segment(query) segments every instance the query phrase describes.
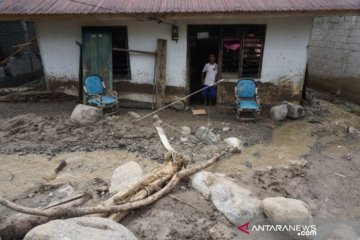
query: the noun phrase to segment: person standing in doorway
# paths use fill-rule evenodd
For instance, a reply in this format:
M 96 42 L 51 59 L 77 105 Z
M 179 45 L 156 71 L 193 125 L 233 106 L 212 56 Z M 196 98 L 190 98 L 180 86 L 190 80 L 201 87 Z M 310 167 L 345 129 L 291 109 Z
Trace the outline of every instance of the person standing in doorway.
M 206 63 L 203 69 L 201 78 L 202 80 L 203 87 L 205 88 L 202 92 L 202 93 L 204 100 L 204 104 L 207 105 L 215 104 L 216 98 L 216 86 L 215 88 L 214 84 L 216 81 L 216 77 L 218 69 L 218 67 L 215 61 L 215 59 L 216 59 L 214 54 L 210 54 L 208 63 Z

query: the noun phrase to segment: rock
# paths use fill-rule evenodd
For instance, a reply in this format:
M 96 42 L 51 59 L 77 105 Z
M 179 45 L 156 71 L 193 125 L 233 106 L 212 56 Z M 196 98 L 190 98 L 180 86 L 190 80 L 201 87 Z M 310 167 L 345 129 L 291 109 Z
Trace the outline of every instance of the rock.
M 243 151 L 244 147 L 241 140 L 235 137 L 232 137 L 228 138 L 224 139 L 224 140 L 227 144 L 229 147 L 230 152 L 235 153 L 241 153 Z
M 185 103 L 183 101 L 179 101 L 177 102 L 173 102 L 171 106 L 169 106 L 169 108 L 177 111 L 183 111 L 185 108 Z
M 34 228 L 26 234 L 24 240 L 70 240 L 110 240 L 137 240 L 133 233 L 126 228 L 122 225 L 111 220 L 105 218 L 95 217 L 81 217 L 77 218 L 73 218 L 64 220 L 54 220 L 42 225 L 38 226 Z
M 326 234 L 325 236 L 320 239 L 322 240 L 359 240 L 360 238 L 355 232 L 353 228 L 349 226 L 342 224 L 338 225 L 337 225 L 333 228 L 332 228 L 331 232 Z
M 209 188 L 208 185 L 209 180 L 215 178 L 214 174 L 206 171 L 202 171 L 193 175 L 191 179 L 191 187 L 200 192 L 204 197 L 209 198 L 211 193 Z
M 196 190 L 202 193 L 205 197 L 210 198 L 216 208 L 225 215 L 226 218 L 235 225 L 243 224 L 243 223 L 252 219 L 259 215 L 261 212 L 261 201 L 251 196 L 251 192 L 248 190 L 238 185 L 234 182 L 227 178 L 218 174 L 203 171 L 195 174 L 192 178 L 191 182 L 191 186 Z
M 195 134 L 195 135 L 198 139 L 202 141 L 206 144 L 212 144 L 217 142 L 218 140 L 217 136 L 211 130 L 204 126 L 200 126 L 202 127 L 198 128 Z
M 229 131 L 230 129 L 230 127 L 226 126 L 224 127 L 223 127 L 222 131 L 225 132 Z
M 186 126 L 182 126 L 180 129 L 181 135 L 180 139 L 182 143 L 183 142 L 186 142 L 191 133 L 191 128 Z
M 212 240 L 231 240 L 235 239 L 235 234 L 234 229 L 229 227 L 222 223 L 217 223 L 217 224 L 213 226 L 209 229 L 209 233 Z
M 275 106 L 270 109 L 270 116 L 273 120 L 278 121 L 284 120 L 287 117 L 288 113 L 288 108 L 287 104 L 283 104 Z
M 288 102 L 283 102 L 287 105 L 288 109 L 287 117 L 291 119 L 298 119 L 304 116 L 305 115 L 305 111 L 303 107 L 300 105 Z
M 278 225 L 312 225 L 312 217 L 307 204 L 300 200 L 281 197 L 273 197 L 271 198 L 266 198 L 262 201 L 265 215 L 267 216 L 271 224 Z M 289 231 L 288 234 L 295 238 L 299 238 L 298 233 L 296 232 Z
M 111 178 L 111 184 L 109 190 L 110 193 L 123 192 L 129 189 L 143 176 L 143 172 L 139 164 L 133 161 L 130 161 L 118 167 L 114 172 Z
M 66 184 L 66 185 L 57 190 L 58 191 L 53 192 L 53 194 L 54 196 L 59 198 L 63 198 L 71 196 L 74 192 L 74 191 L 73 187 L 68 184 Z
M 127 113 L 132 117 L 138 119 L 136 118 L 140 118 L 140 115 L 134 112 L 131 111 Z
M 355 128 L 351 126 L 349 126 L 346 128 L 346 132 L 352 134 L 359 134 L 360 131 L 359 131 Z
M 80 125 L 86 125 L 95 123 L 99 121 L 103 116 L 103 114 L 102 109 L 95 107 L 82 104 L 78 104 L 73 111 L 70 117 L 70 120 L 74 123 L 76 123 Z
M 300 169 L 305 167 L 309 164 L 308 163 L 306 160 L 302 159 L 300 160 L 292 160 L 288 161 L 288 163 L 289 167 L 293 168 L 297 168 Z

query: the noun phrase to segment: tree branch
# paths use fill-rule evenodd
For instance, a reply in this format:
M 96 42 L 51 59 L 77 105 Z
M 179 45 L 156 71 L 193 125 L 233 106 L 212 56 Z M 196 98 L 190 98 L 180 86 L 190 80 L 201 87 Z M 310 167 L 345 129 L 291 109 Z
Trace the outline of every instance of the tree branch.
M 66 218 L 82 216 L 91 214 L 95 214 L 104 213 L 109 214 L 119 212 L 132 210 L 140 207 L 148 205 L 158 200 L 170 192 L 180 181 L 182 179 L 186 178 L 203 169 L 211 165 L 218 160 L 223 153 L 221 154 L 217 154 L 209 160 L 203 163 L 197 164 L 190 167 L 190 168 L 181 170 L 173 175 L 173 176 L 166 186 L 157 192 L 150 196 L 144 199 L 132 202 L 129 202 L 118 205 L 112 206 L 83 207 L 71 208 L 42 209 L 25 207 L 14 203 L 0 196 L 0 204 L 1 204 L 13 210 L 27 214 L 34 215 L 49 217 L 54 218 Z

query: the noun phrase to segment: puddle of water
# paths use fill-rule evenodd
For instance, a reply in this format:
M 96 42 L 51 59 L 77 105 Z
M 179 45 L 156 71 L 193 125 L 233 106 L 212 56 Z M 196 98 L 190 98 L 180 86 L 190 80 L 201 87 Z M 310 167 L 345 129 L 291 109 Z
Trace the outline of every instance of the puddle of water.
M 321 143 L 326 144 L 339 140 L 345 133 L 345 126 L 351 126 L 360 129 L 360 117 L 348 112 L 340 107 L 331 103 L 325 101 L 321 101 L 321 105 L 327 109 L 330 113 L 325 119 L 322 125 L 318 125 L 309 123 L 304 120 L 292 121 L 285 122 L 282 126 L 273 131 L 273 135 L 268 143 L 255 145 L 245 148 L 244 152 L 240 154 L 233 154 L 230 158 L 220 162 L 209 168 L 212 171 L 220 172 L 229 174 L 247 171 L 244 165 L 247 161 L 251 163 L 254 169 L 265 169 L 269 166 L 276 167 L 287 166 L 289 160 L 300 160 L 303 155 L 309 153 L 309 147 L 315 143 L 316 137 L 310 134 L 319 127 L 325 127 L 334 129 L 336 134 L 326 136 L 321 138 Z M 343 155 L 349 152 L 349 148 L 352 143 L 348 143 L 349 146 L 333 146 L 323 153 L 335 158 L 339 158 Z
M 66 153 L 58 155 L 49 161 L 45 155 L 37 155 L 33 154 L 21 156 L 17 155 L 0 155 L 0 190 L 7 198 L 13 198 L 19 195 L 27 192 L 31 189 L 37 187 L 41 184 L 61 184 L 71 182 L 83 183 L 97 177 L 101 178 L 107 181 L 110 180 L 112 174 L 115 169 L 122 164 L 129 161 L 134 161 L 138 162 L 145 172 L 149 171 L 157 165 L 157 163 L 146 158 L 137 157 L 135 154 L 114 150 L 109 150 L 105 151 L 85 152 Z M 66 160 L 67 164 L 65 168 L 58 174 L 57 178 L 51 181 L 44 180 L 51 174 L 61 160 Z
M 245 169 L 243 165 L 248 161 L 251 163 L 254 169 L 265 169 L 269 166 L 275 167 L 286 166 L 288 165 L 288 161 L 293 160 L 300 160 L 302 155 L 309 153 L 309 147 L 315 142 L 315 138 L 310 135 L 313 129 L 313 125 L 307 122 L 293 121 L 291 122 L 287 122 L 277 129 L 274 130 L 272 137 L 268 143 L 262 144 L 258 144 L 245 148 L 244 152 L 240 154 L 233 154 L 230 158 L 220 162 L 210 168 L 213 171 L 230 174 L 231 173 L 236 173 Z

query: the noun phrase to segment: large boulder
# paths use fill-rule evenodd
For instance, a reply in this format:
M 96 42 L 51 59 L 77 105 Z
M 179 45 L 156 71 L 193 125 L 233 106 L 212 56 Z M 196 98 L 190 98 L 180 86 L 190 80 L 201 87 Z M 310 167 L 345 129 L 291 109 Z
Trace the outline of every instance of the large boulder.
M 139 164 L 133 161 L 130 161 L 118 167 L 114 172 L 111 178 L 111 182 L 109 190 L 110 194 L 111 193 L 123 192 L 131 188 L 138 180 L 142 178 L 143 174 L 143 172 Z
M 81 217 L 77 218 L 73 218 L 64 220 L 54 220 L 42 225 L 38 226 L 34 228 L 26 234 L 24 240 L 61 240 L 59 239 L 68 240 L 110 240 L 108 239 L 117 240 L 137 240 L 133 233 L 126 228 L 122 225 L 111 220 L 105 218 L 95 217 Z
M 252 196 L 250 191 L 240 186 L 228 178 L 220 175 L 204 171 L 196 173 L 192 178 L 191 184 L 194 189 L 202 193 L 206 197 L 210 197 L 211 200 L 216 208 L 225 215 L 226 218 L 235 225 L 239 225 L 256 217 L 261 213 L 261 201 L 256 198 Z
M 206 144 L 212 144 L 217 142 L 218 140 L 218 139 L 215 133 L 214 133 L 208 128 L 204 126 L 202 126 L 198 128 L 195 134 L 195 135 L 199 140 L 204 142 Z
M 262 201 L 265 214 L 271 223 L 275 225 L 312 225 L 312 217 L 309 208 L 307 204 L 300 200 L 281 197 L 272 197 L 270 198 L 266 198 Z M 291 232 L 290 230 L 289 234 L 295 238 L 302 238 L 301 236 L 299 237 L 297 232 Z
M 298 119 L 304 116 L 305 115 L 305 111 L 303 107 L 300 105 L 288 102 L 285 102 L 285 103 L 287 106 L 288 110 L 287 117 L 291 119 Z
M 287 104 L 283 104 L 275 106 L 270 109 L 270 113 L 269 113 L 271 118 L 276 121 L 280 121 L 285 119 L 287 117 L 288 113 L 288 108 Z
M 86 125 L 95 123 L 99 121 L 103 116 L 103 114 L 102 109 L 95 107 L 82 104 L 78 104 L 73 111 L 70 117 L 71 122 L 81 125 Z

